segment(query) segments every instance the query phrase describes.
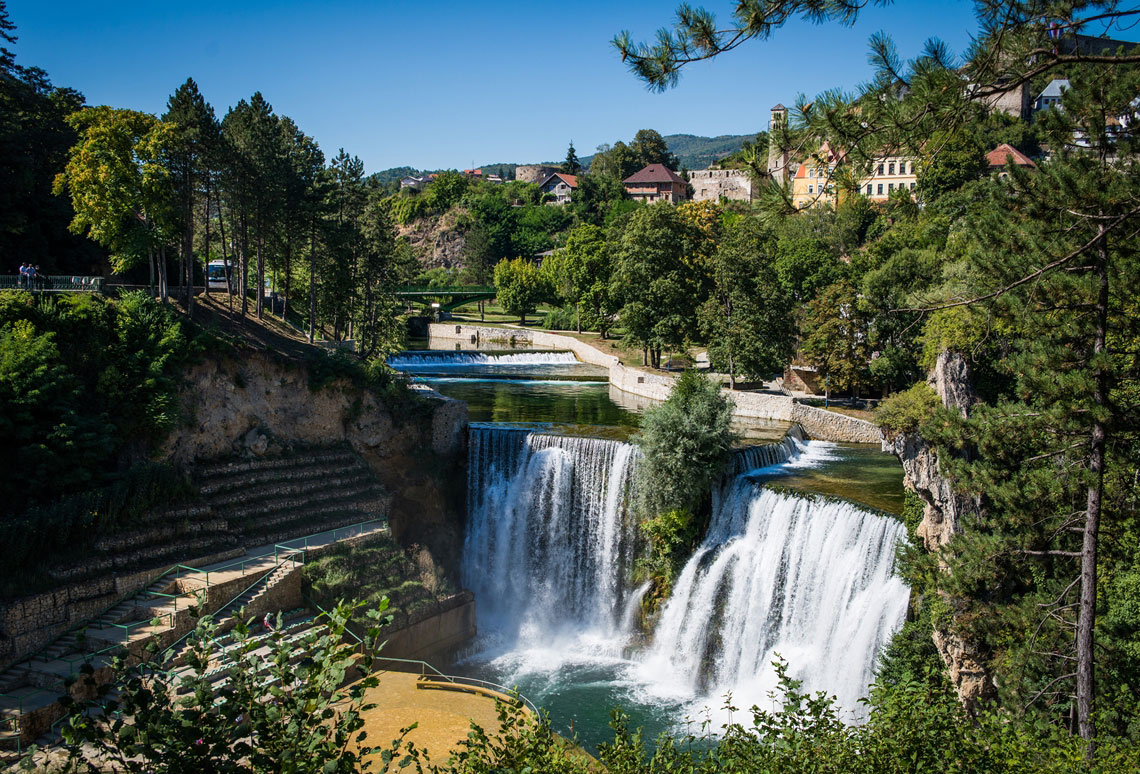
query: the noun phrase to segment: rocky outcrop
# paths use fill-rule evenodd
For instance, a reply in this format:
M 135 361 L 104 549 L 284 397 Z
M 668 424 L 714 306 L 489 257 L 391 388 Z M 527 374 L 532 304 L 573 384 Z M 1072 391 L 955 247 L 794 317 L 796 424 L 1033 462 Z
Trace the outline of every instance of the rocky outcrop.
M 451 269 L 463 266 L 466 243 L 466 230 L 460 227 L 460 210 L 450 210 L 444 214 L 418 219 L 409 224 L 397 226 L 398 236 L 406 239 L 420 263 L 425 269 L 442 268 Z
M 912 433 L 901 433 L 883 442 L 884 449 L 893 452 L 903 465 L 905 486 L 916 493 L 924 503 L 924 516 L 915 533 L 929 552 L 937 552 L 947 545 L 955 534 L 961 532 L 963 520 L 979 515 L 979 503 L 976 497 L 960 493 L 940 471 L 938 456 L 933 447 L 919 435 Z M 939 629 L 936 625 L 932 639 L 947 667 L 948 675 L 963 703 L 969 708 L 994 695 L 994 685 L 984 665 L 984 659 L 975 644 L 950 629 Z M 928 382 L 945 407 L 956 410 L 966 417 L 977 398 L 970 384 L 968 365 L 960 354 L 944 351 L 939 356 L 928 378 Z M 951 610 L 955 607 L 953 599 L 946 599 Z
M 236 455 L 254 456 L 278 453 L 292 445 L 325 447 L 346 442 L 368 465 L 390 497 L 389 518 L 393 535 L 400 543 L 425 545 L 450 576 L 456 571 L 461 545 L 466 456 L 467 407 L 463 402 L 447 399 L 429 390 L 392 408 L 374 392 L 342 380 L 311 391 L 307 370 L 262 353 L 250 352 L 238 357 L 224 356 L 208 358 L 188 371 L 180 396 L 184 416 L 191 419 L 166 440 L 162 456 L 181 466 L 192 469 L 201 461 Z

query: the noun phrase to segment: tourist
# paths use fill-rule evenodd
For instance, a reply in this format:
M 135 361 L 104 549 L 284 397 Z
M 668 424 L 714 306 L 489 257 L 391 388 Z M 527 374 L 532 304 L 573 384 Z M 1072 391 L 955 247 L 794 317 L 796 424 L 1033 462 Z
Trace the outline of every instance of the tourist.
M 27 279 L 28 289 L 31 290 L 35 288 L 38 282 L 38 266 L 31 265 L 29 264 L 27 268 Z

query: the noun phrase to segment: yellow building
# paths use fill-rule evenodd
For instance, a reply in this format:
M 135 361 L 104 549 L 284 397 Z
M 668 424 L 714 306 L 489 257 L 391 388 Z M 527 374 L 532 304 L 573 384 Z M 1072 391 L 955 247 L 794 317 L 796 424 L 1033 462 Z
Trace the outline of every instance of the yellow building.
M 834 178 L 837 166 L 842 162 L 842 156 L 832 152 L 828 144 L 824 143 L 818 152 L 796 166 L 792 181 L 792 202 L 797 209 L 805 209 L 826 204 L 834 207 L 838 202 L 838 189 L 837 182 Z
M 915 192 L 917 185 L 917 176 L 916 161 L 913 157 L 903 156 L 888 156 L 874 160 L 869 174 L 859 180 L 859 192 L 873 201 L 886 201 L 892 192 L 900 189 Z

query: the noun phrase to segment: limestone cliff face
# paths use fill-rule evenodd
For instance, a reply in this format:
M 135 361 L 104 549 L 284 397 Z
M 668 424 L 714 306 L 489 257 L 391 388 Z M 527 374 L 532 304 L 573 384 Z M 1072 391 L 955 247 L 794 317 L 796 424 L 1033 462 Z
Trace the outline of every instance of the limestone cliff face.
M 393 411 L 372 394 L 345 381 L 335 382 L 317 391 L 309 390 L 307 369 L 255 352 L 236 357 L 210 357 L 188 371 L 180 397 L 187 424 L 168 437 L 161 455 L 182 467 L 193 468 L 196 462 L 234 454 L 260 455 L 292 445 L 326 445 L 346 442 L 362 456 L 393 498 L 389 518 L 394 537 L 403 544 L 422 543 L 450 575 L 456 569 L 461 548 L 466 456 L 467 405 L 425 390 L 418 404 Z
M 957 492 L 950 481 L 941 474 L 937 453 L 925 440 L 916 434 L 900 434 L 883 442 L 884 449 L 893 452 L 903 464 L 905 485 L 919 496 L 925 504 L 923 518 L 916 532 L 928 551 L 937 552 L 948 543 L 955 534 L 961 532 L 963 520 L 980 513 L 977 498 Z M 992 695 L 994 687 L 975 645 L 954 632 L 935 629 L 933 640 L 947 667 L 950 678 L 964 704 L 969 708 Z M 942 352 L 927 380 L 945 407 L 958 410 L 964 417 L 978 398 L 970 386 L 968 365 L 963 357 L 957 353 Z
M 464 252 L 466 245 L 466 232 L 458 227 L 459 211 L 451 210 L 444 214 L 418 219 L 406 225 L 397 226 L 398 235 L 406 238 L 424 269 L 443 268 L 458 268 L 464 265 Z

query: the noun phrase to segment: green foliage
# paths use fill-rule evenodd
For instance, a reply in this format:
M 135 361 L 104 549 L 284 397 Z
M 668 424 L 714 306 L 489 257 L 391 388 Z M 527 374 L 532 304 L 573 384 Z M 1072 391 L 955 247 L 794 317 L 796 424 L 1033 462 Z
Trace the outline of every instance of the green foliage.
M 617 246 L 614 294 L 622 303 L 620 315 L 628 342 L 651 351 L 654 365 L 658 365 L 662 350 L 678 349 L 695 334 L 697 327 L 697 309 L 706 291 L 707 276 L 689 258 L 698 252 L 704 237 L 693 223 L 683 217 L 672 204 L 662 203 L 635 210 L 624 229 Z
M 756 221 L 744 220 L 730 228 L 711 259 L 712 291 L 699 311 L 701 330 L 709 343 L 708 352 L 713 370 L 728 374 L 733 388 L 737 374 L 753 381 L 782 370 L 791 357 L 794 333 L 791 295 L 776 281 L 771 259 L 764 254 L 763 236 Z
M 549 330 L 556 330 L 571 331 L 580 329 L 580 321 L 576 307 L 568 305 L 547 312 L 543 318 L 542 327 Z
M 366 736 L 362 714 L 375 707 L 364 696 L 379 683 L 373 675 L 346 685 L 353 669 L 370 675 L 387 604 L 383 601 L 367 613 L 370 623 L 361 649 L 344 641 L 347 625 L 357 607 L 343 604 L 318 618 L 318 625 L 295 640 L 278 626 L 264 639 L 255 637 L 249 623 L 238 618 L 229 636 L 232 641 L 223 653 L 219 648 L 215 623 L 204 615 L 189 636 L 188 670 L 179 673 L 152 650 L 141 663 L 124 653 L 116 656 L 112 665 L 118 696 L 104 699 L 89 667 L 80 679 L 94 700 L 72 702 L 68 721 L 62 729 L 70 764 L 80 771 L 96 771 L 108 764 L 124 772 L 307 772 L 329 774 L 334 772 L 393 771 L 413 762 L 401 738 L 377 748 Z M 226 682 L 211 684 L 205 674 L 219 664 L 228 671 Z
M 520 317 L 520 321 L 524 324 L 526 315 L 536 309 L 538 302 L 549 295 L 549 290 L 539 269 L 533 262 L 520 258 L 509 261 L 505 259 L 495 266 L 494 279 L 499 304 L 509 313 Z
M 809 304 L 802 328 L 803 332 L 801 351 L 805 360 L 815 367 L 824 380 L 825 390 L 851 390 L 857 392 L 860 383 L 865 381 L 865 372 L 870 360 L 868 322 L 863 306 L 854 289 L 846 280 L 829 286 Z
M 667 586 L 675 568 L 686 558 L 698 540 L 711 485 L 722 473 L 730 455 L 734 436 L 730 426 L 732 413 L 731 405 L 715 383 L 694 371 L 686 371 L 676 382 L 667 400 L 645 412 L 640 431 L 634 438 L 642 454 L 637 481 L 636 501 L 642 529 L 650 540 L 652 551 L 651 566 L 648 571 L 659 587 Z
M 7 441 L 0 450 L 0 464 L 21 475 L 7 477 L 0 485 L 0 495 L 10 512 L 18 512 L 24 504 L 71 493 L 98 484 L 115 469 L 116 455 L 132 444 L 147 449 L 159 441 L 180 420 L 176 398 L 179 370 L 197 352 L 183 323 L 172 310 L 140 294 L 126 294 L 117 302 L 84 295 L 36 303 L 27 294 L 0 293 L 0 429 Z
M 912 433 L 918 430 L 921 425 L 932 417 L 942 405 L 936 393 L 926 382 L 919 382 L 906 390 L 892 395 L 880 405 L 875 414 L 875 422 L 892 436 L 901 433 Z
M 354 631 L 362 632 L 370 624 L 363 612 L 386 600 L 393 626 L 397 628 L 408 625 L 422 618 L 416 611 L 436 611 L 438 598 L 452 591 L 450 583 L 436 573 L 428 572 L 426 579 L 401 548 L 388 538 L 353 547 L 342 545 L 313 561 L 307 562 L 303 570 L 306 593 L 319 604 L 329 608 L 341 599 L 351 598 L 362 605 L 351 618 Z

